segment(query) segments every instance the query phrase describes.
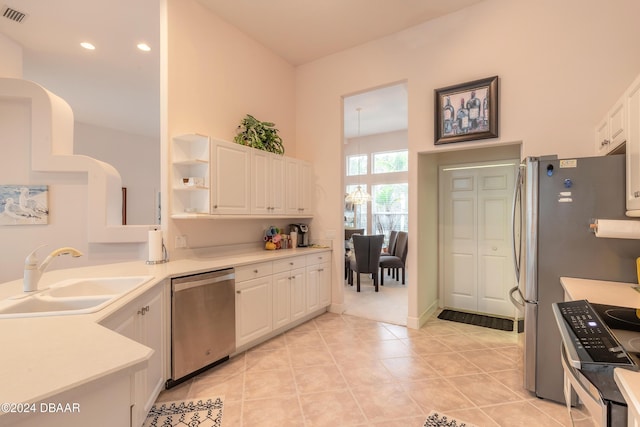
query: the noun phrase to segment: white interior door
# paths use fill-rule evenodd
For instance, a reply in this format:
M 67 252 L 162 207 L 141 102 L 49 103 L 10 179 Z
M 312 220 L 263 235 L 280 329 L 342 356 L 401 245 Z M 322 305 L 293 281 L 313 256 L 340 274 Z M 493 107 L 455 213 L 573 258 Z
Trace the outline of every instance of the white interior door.
M 511 250 L 510 215 L 517 161 L 507 162 L 468 164 L 440 169 L 440 190 L 442 237 L 441 241 L 443 294 L 444 306 L 451 308 L 510 317 L 514 315 L 514 309 L 508 298 L 508 291 L 515 281 Z
M 444 196 L 443 202 L 444 248 L 444 299 L 444 305 L 448 307 L 475 311 L 477 307 L 477 273 L 478 263 L 476 207 L 477 203 L 476 177 L 474 170 L 464 170 L 445 171 L 440 181 Z

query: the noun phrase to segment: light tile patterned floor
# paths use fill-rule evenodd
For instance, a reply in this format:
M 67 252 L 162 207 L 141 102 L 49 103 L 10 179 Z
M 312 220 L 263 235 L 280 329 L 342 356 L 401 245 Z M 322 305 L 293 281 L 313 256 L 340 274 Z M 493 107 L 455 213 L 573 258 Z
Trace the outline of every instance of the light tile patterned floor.
M 158 402 L 190 398 L 224 396 L 223 427 L 314 426 L 357 426 L 420 427 L 431 410 L 437 410 L 479 426 L 530 427 L 570 426 L 571 422 L 564 406 L 536 398 L 522 388 L 521 353 L 516 334 L 441 320 L 434 317 L 420 331 L 352 316 L 326 313 L 230 360 L 173 389 L 161 393 Z

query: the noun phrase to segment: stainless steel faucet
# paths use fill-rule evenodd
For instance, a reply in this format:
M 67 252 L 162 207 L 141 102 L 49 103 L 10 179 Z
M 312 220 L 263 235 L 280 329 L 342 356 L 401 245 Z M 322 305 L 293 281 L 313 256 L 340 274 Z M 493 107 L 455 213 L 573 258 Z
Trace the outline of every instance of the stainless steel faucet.
M 36 254 L 38 250 L 47 245 L 42 245 L 31 252 L 25 259 L 24 271 L 23 288 L 24 292 L 34 292 L 38 290 L 38 283 L 43 273 L 55 257 L 69 254 L 75 257 L 79 257 L 83 255 L 81 252 L 74 248 L 70 247 L 61 247 L 51 252 L 45 259 L 39 267 L 37 266 L 38 260 Z

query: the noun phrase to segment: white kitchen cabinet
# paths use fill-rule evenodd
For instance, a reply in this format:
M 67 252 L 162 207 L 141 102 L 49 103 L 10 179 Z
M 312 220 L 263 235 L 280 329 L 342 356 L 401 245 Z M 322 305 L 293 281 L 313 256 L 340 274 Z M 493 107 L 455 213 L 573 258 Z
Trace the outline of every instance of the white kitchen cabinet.
M 170 207 L 171 217 L 179 219 L 198 218 L 213 218 L 217 216 L 245 218 L 271 216 L 283 218 L 308 218 L 313 216 L 312 202 L 313 198 L 312 189 L 313 171 L 310 163 L 241 145 L 196 134 L 186 134 L 173 137 L 171 147 L 171 186 Z
M 266 337 L 285 330 L 330 304 L 331 272 L 330 264 L 331 252 L 327 251 L 306 255 L 293 255 L 296 251 L 291 251 L 292 256 L 282 258 L 272 261 L 253 264 L 236 267 L 236 349 L 242 350 Z
M 305 268 L 299 268 L 290 272 L 291 288 L 291 321 L 296 320 L 303 317 L 307 313 L 306 298 L 306 293 Z
M 164 358 L 166 345 L 164 323 L 164 287 L 161 283 L 150 290 L 101 322 L 102 325 L 119 333 L 154 350 L 146 368 L 135 373 L 132 378 L 132 391 L 131 395 L 132 405 L 131 415 L 132 419 L 132 426 L 141 426 L 157 397 L 164 386 L 164 368 L 165 362 Z
M 640 75 L 628 89 L 626 93 L 626 101 L 628 118 L 627 123 L 626 164 L 626 207 L 628 216 L 636 217 L 640 216 Z
M 220 140 L 211 140 L 211 214 L 230 214 L 237 215 L 250 214 L 251 154 L 249 147 Z
M 285 159 L 283 156 L 274 154 L 259 150 L 251 150 L 251 214 L 266 215 L 282 215 L 285 211 L 284 201 L 285 197 Z
M 313 187 L 312 183 L 313 177 L 311 165 L 307 162 L 301 160 L 290 158 L 286 158 L 286 213 L 293 215 L 311 215 L 313 212 L 312 204 L 313 194 Z
M 306 261 L 307 305 L 307 311 L 311 312 L 323 307 L 330 305 L 331 299 L 331 265 L 330 261 L 331 253 L 318 253 L 320 254 L 308 255 Z
M 297 256 L 275 261 L 273 262 L 274 281 L 284 281 L 285 279 L 289 281 L 290 297 L 290 322 L 303 317 L 306 313 L 306 300 L 305 277 L 305 266 L 306 260 L 304 256 Z
M 171 213 L 173 217 L 193 217 L 204 214 L 209 214 L 210 186 L 210 144 L 209 137 L 196 134 L 186 134 L 172 138 L 171 153 L 172 164 L 171 173 Z
M 236 347 L 239 347 L 269 333 L 272 329 L 272 276 L 268 275 L 260 278 L 235 283 L 236 291 Z
M 284 326 L 289 323 L 304 316 L 306 312 L 305 272 L 304 268 L 274 274 L 273 281 L 278 290 L 277 300 L 274 297 L 274 307 L 277 307 L 277 318 L 274 316 L 274 323 L 277 323 L 278 327 Z M 288 318 L 286 313 L 287 305 L 289 309 Z
M 286 272 L 273 275 L 273 300 L 272 304 L 273 308 L 273 328 L 277 329 L 285 326 L 291 322 L 291 276 L 289 272 Z
M 605 116 L 596 127 L 595 134 L 596 154 L 601 155 L 605 155 L 613 152 L 621 146 L 626 141 L 627 137 L 626 129 L 627 125 L 627 107 L 626 98 L 623 94 L 610 109 Z

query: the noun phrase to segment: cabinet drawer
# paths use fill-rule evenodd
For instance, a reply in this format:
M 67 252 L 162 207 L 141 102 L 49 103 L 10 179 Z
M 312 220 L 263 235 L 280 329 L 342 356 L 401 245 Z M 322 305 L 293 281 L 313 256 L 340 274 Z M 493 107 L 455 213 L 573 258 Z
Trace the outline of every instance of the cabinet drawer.
M 271 275 L 273 271 L 273 267 L 272 262 L 265 262 L 261 263 L 248 265 L 237 267 L 235 268 L 236 282 L 240 282 L 266 276 Z
M 331 253 L 329 252 L 323 252 L 321 253 L 314 254 L 308 255 L 306 257 L 306 266 L 320 264 L 325 262 L 329 262 L 331 257 Z
M 282 272 L 303 267 L 306 265 L 305 256 L 300 256 L 296 257 L 293 257 L 280 260 L 273 262 L 273 273 L 278 273 Z

